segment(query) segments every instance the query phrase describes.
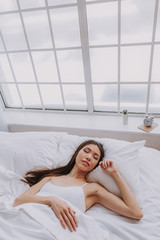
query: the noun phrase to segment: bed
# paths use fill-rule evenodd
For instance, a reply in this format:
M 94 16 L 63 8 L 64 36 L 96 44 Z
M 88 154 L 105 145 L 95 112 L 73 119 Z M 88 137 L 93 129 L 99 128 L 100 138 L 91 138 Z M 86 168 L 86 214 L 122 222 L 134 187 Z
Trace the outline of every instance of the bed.
M 152 148 L 145 147 L 145 141 L 135 142 L 131 143 L 129 142 L 105 138 L 92 138 L 102 143 L 105 151 L 105 157 L 114 160 L 132 189 L 142 209 L 144 215 L 141 220 L 133 220 L 119 215 L 97 204 L 84 213 L 77 210 L 77 218 L 79 225 L 77 232 L 71 233 L 68 229 L 64 230 L 49 207 L 41 204 L 32 203 L 20 205 L 13 209 L 13 200 L 30 187 L 25 183 L 20 181 L 28 170 L 35 168 L 44 167 L 52 168 L 65 165 L 69 160 L 78 145 L 83 141 L 91 138 L 72 135 L 63 132 L 34 132 L 14 133 L 0 132 L 0 221 L 0 240 L 18 239 L 33 240 L 48 240 L 53 239 L 60 240 L 67 239 L 80 240 L 84 239 L 119 240 L 160 240 L 160 152 Z M 120 193 L 112 180 L 103 175 L 98 168 L 87 176 L 87 180 L 98 182 L 115 194 L 120 195 Z

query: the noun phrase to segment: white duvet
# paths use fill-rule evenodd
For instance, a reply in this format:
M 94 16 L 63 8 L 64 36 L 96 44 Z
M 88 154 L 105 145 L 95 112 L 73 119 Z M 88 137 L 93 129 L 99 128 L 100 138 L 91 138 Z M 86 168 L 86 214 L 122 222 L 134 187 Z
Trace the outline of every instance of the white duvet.
M 14 198 L 24 191 L 28 189 L 28 186 L 24 183 L 20 181 L 22 177 L 8 170 L 1 166 L 0 169 L 0 180 L 1 184 L 0 197 L 0 240 L 9 240 L 14 239 L 19 240 L 23 239 L 28 240 L 36 239 L 43 240 L 48 239 L 65 240 L 70 239 L 76 240 L 89 239 L 98 240 L 96 239 L 109 240 L 107 229 L 102 229 L 93 217 L 87 215 L 83 213 L 78 209 L 74 206 L 69 203 L 76 212 L 76 215 L 78 223 L 78 227 L 76 232 L 70 232 L 68 228 L 63 229 L 59 221 L 54 213 L 51 208 L 47 206 L 42 204 L 30 203 L 20 205 L 16 207 L 12 207 L 14 200 Z
M 20 176 L 0 166 L 0 181 L 1 185 L 0 192 L 0 240 L 22 239 L 29 240 L 51 240 L 49 239 L 66 240 L 70 239 L 76 240 L 87 239 L 91 240 L 98 239 L 102 240 L 106 239 L 117 240 L 160 240 L 160 160 L 160 152 L 152 149 L 143 148 L 141 151 L 140 167 L 141 185 L 144 218 L 139 221 L 126 218 L 119 215 L 106 209 L 102 206 L 98 205 L 94 206 L 84 214 L 77 210 L 76 211 L 78 223 L 78 227 L 76 232 L 70 232 L 68 229 L 64 230 L 61 226 L 58 220 L 51 209 L 47 206 L 40 204 L 36 204 L 30 203 L 21 205 L 15 208 L 12 207 L 14 198 L 27 189 L 29 187 L 24 183 L 19 181 Z

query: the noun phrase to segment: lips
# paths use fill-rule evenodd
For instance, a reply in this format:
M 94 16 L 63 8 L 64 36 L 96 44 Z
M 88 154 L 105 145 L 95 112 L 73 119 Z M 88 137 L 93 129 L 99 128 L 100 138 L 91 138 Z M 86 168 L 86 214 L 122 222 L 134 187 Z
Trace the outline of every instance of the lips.
M 82 160 L 82 162 L 86 163 L 86 165 L 90 166 L 89 162 L 85 160 Z

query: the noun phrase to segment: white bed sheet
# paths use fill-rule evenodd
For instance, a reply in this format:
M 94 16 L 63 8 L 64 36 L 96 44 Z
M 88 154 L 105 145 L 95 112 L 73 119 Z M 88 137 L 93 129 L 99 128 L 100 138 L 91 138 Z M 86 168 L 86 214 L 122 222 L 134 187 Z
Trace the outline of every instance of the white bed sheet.
M 140 152 L 140 169 L 141 185 L 143 208 L 142 210 L 144 215 L 141 220 L 134 220 L 123 217 L 106 209 L 102 206 L 95 206 L 86 213 L 87 215 L 95 217 L 101 226 L 108 229 L 110 235 L 110 239 L 115 240 L 160 240 L 160 152 L 156 150 L 149 148 L 144 147 Z
M 99 234 L 98 239 L 102 240 L 106 239 L 117 240 L 160 240 L 160 173 L 159 175 L 160 167 L 160 152 L 153 149 L 144 147 L 140 152 L 140 166 L 141 186 L 143 205 L 143 211 L 144 217 L 139 221 L 120 216 L 117 214 L 108 210 L 102 206 L 97 204 L 90 209 L 85 214 L 88 219 L 82 216 L 82 221 L 80 219 L 80 224 L 82 223 L 82 229 L 83 235 L 77 231 L 77 236 L 74 232 L 71 236 L 69 232 L 70 231 L 64 232 L 64 239 L 81 239 L 88 239 L 85 237 L 85 229 L 87 237 L 87 228 L 90 232 L 89 239 L 97 239 L 96 233 L 98 233 L 100 227 L 103 234 Z M 38 239 L 40 240 L 61 239 L 59 234 L 57 238 L 52 231 L 52 227 L 47 229 L 46 221 L 42 222 L 37 219 L 39 206 L 42 212 L 43 213 L 48 211 L 48 207 L 36 204 L 35 211 L 35 215 L 33 215 L 32 206 L 34 209 L 34 204 L 29 204 L 31 207 L 25 207 L 20 210 L 16 209 L 11 209 L 11 204 L 13 200 L 13 195 L 15 196 L 20 193 L 17 190 L 21 191 L 21 189 L 15 187 L 17 182 L 17 186 L 20 176 L 16 175 L 16 181 L 14 175 L 10 172 L 5 173 L 5 169 L 1 169 L 1 193 L 3 192 L 0 197 L 0 239 L 3 240 L 17 239 L 34 240 Z M 3 188 L 3 181 L 9 187 Z M 93 224 L 87 224 L 90 220 Z M 11 189 L 14 195 L 11 194 L 10 189 Z M 96 234 L 92 235 L 92 230 Z M 3 174 L 6 177 L 2 178 Z M 97 228 L 96 225 L 94 220 L 96 220 Z M 14 184 L 13 181 L 13 176 L 14 178 Z

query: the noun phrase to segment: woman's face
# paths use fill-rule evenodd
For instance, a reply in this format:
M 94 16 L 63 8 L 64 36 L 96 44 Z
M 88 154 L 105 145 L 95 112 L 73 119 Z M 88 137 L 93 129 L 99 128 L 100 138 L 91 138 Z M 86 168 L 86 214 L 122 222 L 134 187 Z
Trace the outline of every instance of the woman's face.
M 78 152 L 76 159 L 76 164 L 78 165 L 79 169 L 80 169 L 87 172 L 91 171 L 98 163 L 101 156 L 101 154 L 100 150 L 97 145 L 91 144 L 89 144 L 85 146 Z

